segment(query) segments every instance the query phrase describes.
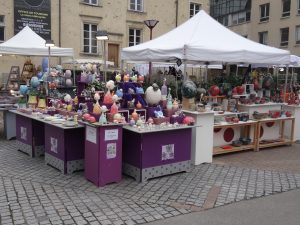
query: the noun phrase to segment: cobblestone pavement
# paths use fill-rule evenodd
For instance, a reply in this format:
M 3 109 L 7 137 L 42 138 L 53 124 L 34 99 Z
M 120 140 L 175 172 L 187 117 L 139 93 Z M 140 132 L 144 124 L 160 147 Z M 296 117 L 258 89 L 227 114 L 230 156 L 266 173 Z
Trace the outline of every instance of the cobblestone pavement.
M 241 167 L 222 164 L 204 164 L 193 168 L 191 172 L 162 177 L 143 183 L 137 183 L 131 178 L 125 176 L 119 184 L 113 184 L 100 188 L 96 187 L 85 179 L 82 172 L 71 175 L 63 175 L 55 169 L 44 164 L 43 157 L 37 158 L 31 158 L 17 150 L 16 142 L 0 140 L 0 224 L 54 224 L 140 224 L 219 206 L 242 200 L 265 196 L 294 189 L 300 187 L 300 173 L 290 173 L 283 171 L 276 171 Z M 220 156 L 217 161 L 222 161 Z M 225 162 L 227 156 L 223 156 Z M 296 144 L 295 148 L 300 148 Z
M 265 170 L 272 170 L 284 172 L 295 173 L 300 173 L 300 144 L 295 144 L 292 146 L 286 146 L 273 148 L 263 149 L 261 151 L 257 152 L 250 151 L 242 152 L 235 154 L 219 155 L 221 156 L 214 157 L 214 163 L 221 165 L 228 165 L 240 167 L 245 168 L 249 168 Z

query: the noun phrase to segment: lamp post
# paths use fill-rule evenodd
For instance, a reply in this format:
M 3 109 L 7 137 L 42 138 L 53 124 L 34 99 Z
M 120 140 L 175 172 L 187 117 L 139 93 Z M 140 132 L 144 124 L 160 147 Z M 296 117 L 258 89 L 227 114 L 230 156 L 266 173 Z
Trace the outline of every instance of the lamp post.
M 144 23 L 150 30 L 150 40 L 152 40 L 152 31 L 155 26 L 156 26 L 159 21 L 157 20 L 151 19 L 149 20 L 145 20 Z M 152 62 L 149 62 L 149 82 L 150 80 L 150 76 L 152 72 Z
M 54 45 L 54 41 L 52 40 L 46 40 L 45 45 L 47 48 L 48 46 L 48 77 L 50 73 L 50 54 L 51 56 L 50 52 L 51 48 L 52 47 L 56 46 Z M 46 78 L 45 85 L 46 95 L 48 95 L 48 91 L 47 76 Z
M 106 69 L 107 71 L 106 58 L 106 43 L 105 41 L 109 39 L 108 34 L 106 30 L 98 30 L 96 34 L 96 39 L 99 40 L 103 40 L 104 47 L 103 48 L 103 58 L 104 68 L 103 66 L 104 74 L 104 80 L 106 83 L 107 78 L 106 75 L 107 77 Z

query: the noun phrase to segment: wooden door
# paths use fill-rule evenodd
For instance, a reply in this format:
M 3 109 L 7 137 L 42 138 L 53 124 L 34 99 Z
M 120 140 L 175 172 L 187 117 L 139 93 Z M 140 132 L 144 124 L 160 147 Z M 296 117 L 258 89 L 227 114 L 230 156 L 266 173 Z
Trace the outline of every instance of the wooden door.
M 117 44 L 108 44 L 108 61 L 114 62 L 114 66 L 117 67 L 119 66 L 119 45 Z

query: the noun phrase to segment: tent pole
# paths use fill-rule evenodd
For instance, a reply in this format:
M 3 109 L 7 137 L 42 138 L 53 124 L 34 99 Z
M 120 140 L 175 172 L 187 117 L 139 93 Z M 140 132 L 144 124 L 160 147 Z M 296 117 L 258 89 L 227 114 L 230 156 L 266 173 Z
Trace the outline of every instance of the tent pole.
M 73 85 L 77 84 L 76 83 L 76 75 L 75 64 L 75 60 L 73 55 L 72 59 L 73 69 Z
M 288 66 L 286 66 L 286 73 L 285 78 L 284 93 L 284 99 L 283 97 L 285 103 L 286 101 L 286 97 L 287 87 L 288 73 Z

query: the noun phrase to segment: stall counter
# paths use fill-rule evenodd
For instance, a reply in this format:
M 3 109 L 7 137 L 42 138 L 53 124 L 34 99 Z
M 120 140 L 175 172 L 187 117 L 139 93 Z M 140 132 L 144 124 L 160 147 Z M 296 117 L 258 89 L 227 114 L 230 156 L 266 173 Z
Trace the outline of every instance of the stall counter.
M 133 177 L 138 181 L 142 182 L 152 178 L 175 173 L 185 171 L 189 171 L 191 167 L 191 150 L 192 126 L 185 126 L 181 125 L 173 128 L 141 129 L 135 127 L 125 126 L 123 128 L 123 173 Z

